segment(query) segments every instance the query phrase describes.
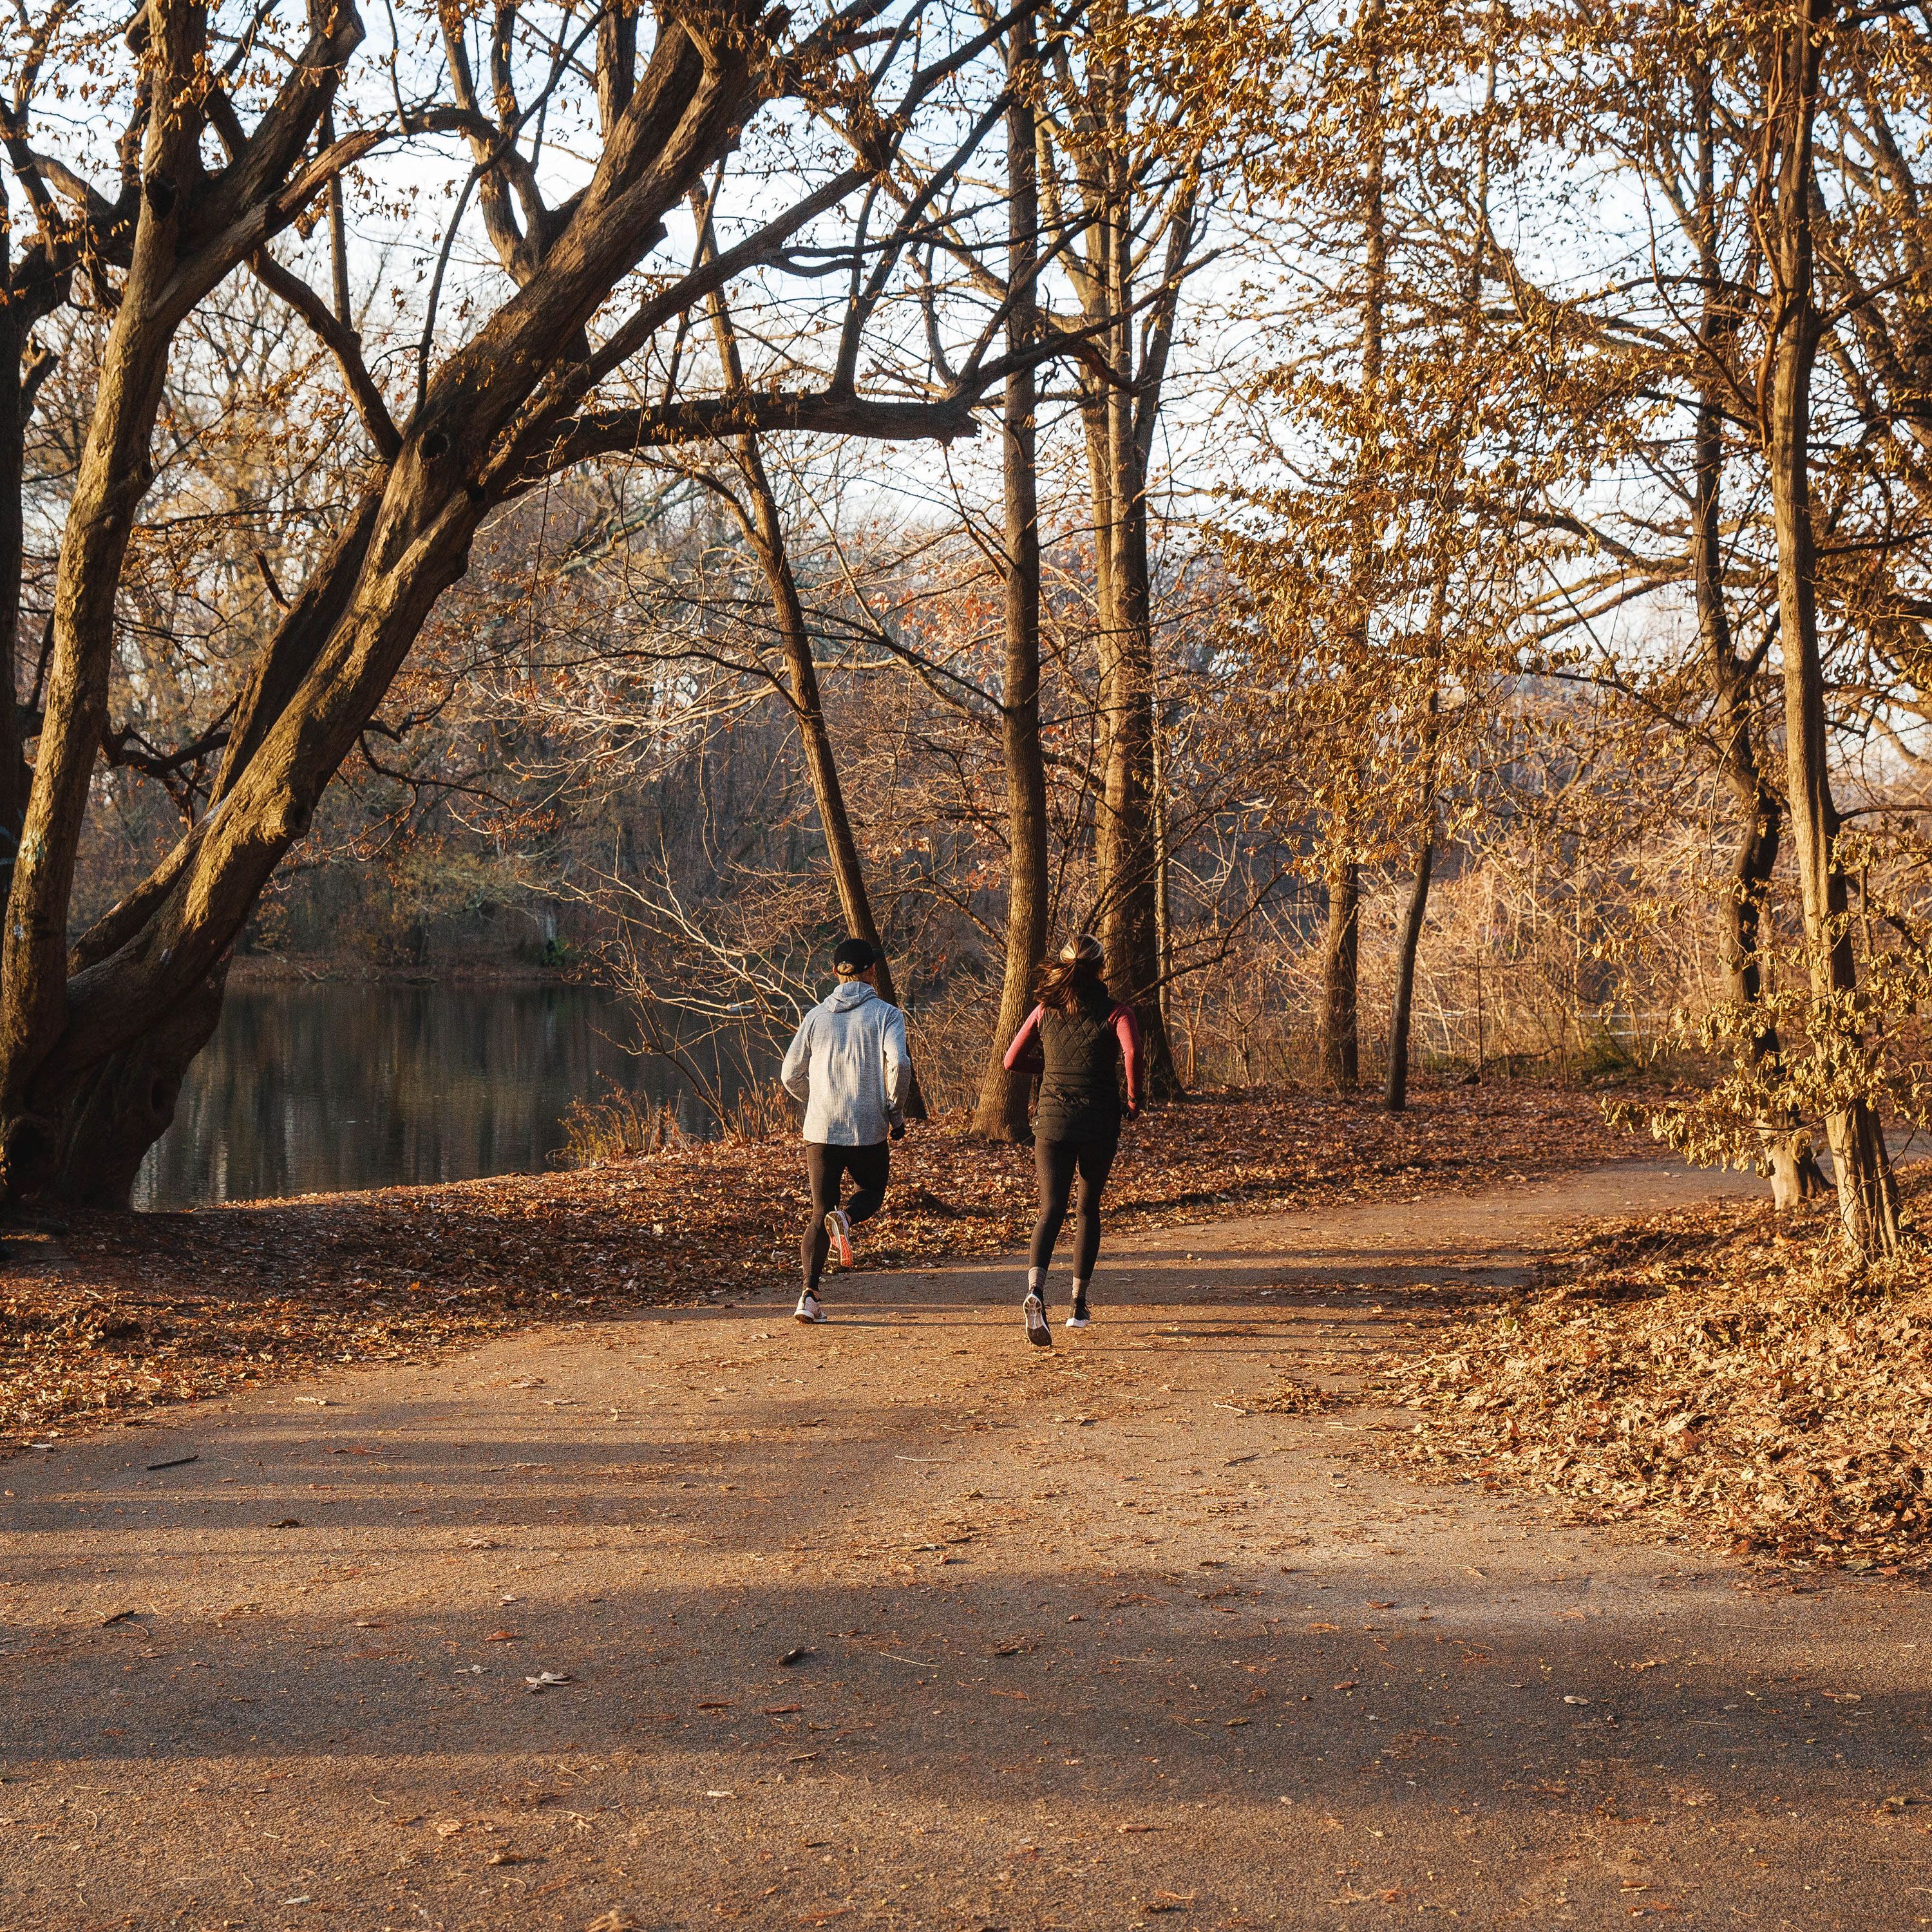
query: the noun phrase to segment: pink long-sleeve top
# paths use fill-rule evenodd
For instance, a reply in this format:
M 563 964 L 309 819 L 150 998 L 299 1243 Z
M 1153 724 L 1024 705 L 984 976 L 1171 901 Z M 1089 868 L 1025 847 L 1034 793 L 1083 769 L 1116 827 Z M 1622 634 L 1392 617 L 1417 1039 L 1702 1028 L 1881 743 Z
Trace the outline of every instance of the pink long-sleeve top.
M 1126 1070 L 1128 1108 L 1137 1110 L 1141 1104 L 1144 1082 L 1142 1042 L 1138 1022 L 1132 1008 L 1117 1004 L 1106 1020 L 1119 1041 Z M 1036 1004 L 1024 1020 L 1004 1055 L 1003 1065 L 1010 1071 L 1018 1066 L 1030 1052 L 1040 1054 L 1039 1032 L 1045 1009 Z

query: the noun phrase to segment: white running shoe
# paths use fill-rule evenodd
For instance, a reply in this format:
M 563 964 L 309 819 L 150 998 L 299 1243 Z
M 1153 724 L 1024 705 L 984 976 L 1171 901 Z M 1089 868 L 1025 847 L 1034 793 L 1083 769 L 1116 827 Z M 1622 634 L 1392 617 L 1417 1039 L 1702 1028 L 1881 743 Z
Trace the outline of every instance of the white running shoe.
M 1045 1314 L 1042 1300 L 1037 1294 L 1029 1292 L 1023 1305 L 1028 1338 L 1034 1346 L 1050 1348 L 1052 1343 L 1051 1326 Z
M 824 1323 L 828 1318 L 817 1296 L 813 1292 L 808 1290 L 802 1294 L 794 1311 L 795 1318 L 802 1323 Z
M 1091 1325 L 1091 1316 L 1082 1309 L 1077 1308 L 1068 1316 L 1064 1325 L 1069 1329 L 1085 1329 Z
M 835 1208 L 827 1211 L 826 1223 L 832 1249 L 842 1266 L 850 1269 L 854 1264 L 854 1258 L 849 1220 L 844 1210 Z

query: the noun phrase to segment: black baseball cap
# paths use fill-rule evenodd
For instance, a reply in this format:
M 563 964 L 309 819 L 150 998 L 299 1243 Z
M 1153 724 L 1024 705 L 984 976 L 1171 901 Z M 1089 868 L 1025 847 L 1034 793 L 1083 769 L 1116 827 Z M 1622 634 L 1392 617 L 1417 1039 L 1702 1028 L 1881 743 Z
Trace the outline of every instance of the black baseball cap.
M 880 956 L 878 950 L 869 943 L 860 938 L 847 938 L 836 948 L 832 958 L 835 969 L 842 973 L 859 974 L 878 964 Z

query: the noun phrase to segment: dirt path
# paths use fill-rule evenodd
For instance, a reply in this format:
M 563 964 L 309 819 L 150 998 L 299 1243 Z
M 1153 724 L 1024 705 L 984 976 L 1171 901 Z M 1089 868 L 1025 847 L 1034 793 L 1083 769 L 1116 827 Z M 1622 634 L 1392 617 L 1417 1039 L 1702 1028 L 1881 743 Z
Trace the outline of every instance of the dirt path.
M 189 1412 L 0 1468 L 0 1928 L 228 1928 L 856 1927 L 1621 1926 L 1654 1913 L 1679 1926 L 1932 1924 L 1930 1601 L 1899 1586 L 1838 1581 L 1802 1594 L 1709 1558 L 1558 1527 L 1532 1503 L 1365 1473 L 1334 1418 L 1252 1412 L 1246 1399 L 1395 1337 L 1415 1312 L 1404 1290 L 1505 1280 L 1575 1216 L 1681 1202 L 1725 1180 L 1627 1165 L 1479 1196 L 1216 1226 L 1137 1240 L 1105 1259 L 1096 1328 L 1040 1354 L 1021 1341 L 1010 1265 L 836 1281 L 834 1324 L 808 1331 L 769 1303 L 536 1332 L 438 1366 L 371 1370 Z

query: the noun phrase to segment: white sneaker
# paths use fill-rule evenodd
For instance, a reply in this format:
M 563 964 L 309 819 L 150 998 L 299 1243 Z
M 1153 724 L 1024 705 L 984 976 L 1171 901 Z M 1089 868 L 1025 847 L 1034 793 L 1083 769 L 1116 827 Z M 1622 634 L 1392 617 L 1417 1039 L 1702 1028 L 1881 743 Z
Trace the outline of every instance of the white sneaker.
M 854 1265 L 854 1259 L 849 1220 L 842 1209 L 833 1208 L 827 1211 L 826 1223 L 832 1250 L 842 1267 L 850 1268 Z
M 1051 1348 L 1052 1342 L 1051 1325 L 1045 1315 L 1042 1301 L 1038 1294 L 1029 1292 L 1023 1304 L 1028 1338 L 1034 1346 Z
M 828 1318 L 815 1294 L 808 1290 L 802 1293 L 794 1310 L 795 1318 L 802 1323 L 824 1323 Z
M 1091 1325 L 1091 1316 L 1083 1310 L 1077 1309 L 1067 1317 L 1064 1325 L 1069 1329 L 1085 1329 Z

